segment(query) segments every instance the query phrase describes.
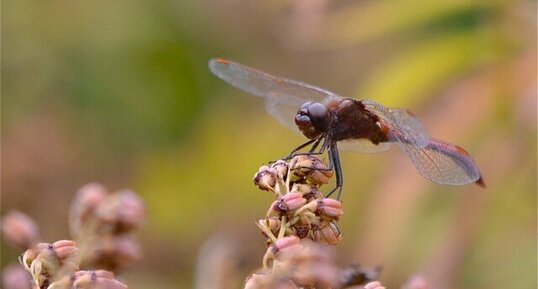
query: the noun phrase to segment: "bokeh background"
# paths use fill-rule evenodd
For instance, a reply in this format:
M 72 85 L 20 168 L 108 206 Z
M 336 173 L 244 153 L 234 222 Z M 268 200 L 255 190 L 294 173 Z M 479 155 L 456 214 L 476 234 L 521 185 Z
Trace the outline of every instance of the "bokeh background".
M 85 183 L 97 181 L 111 189 L 132 188 L 147 201 L 149 219 L 139 236 L 144 249 L 144 258 L 121 276 L 131 288 L 200 288 L 223 275 L 222 288 L 240 288 L 244 278 L 261 265 L 265 242 L 253 223 L 263 216 L 273 197 L 254 188 L 251 178 L 261 164 L 285 155 L 304 139 L 276 123 L 264 110 L 263 101 L 236 90 L 210 74 L 206 64 L 211 57 L 226 57 L 271 73 L 316 84 L 346 96 L 372 99 L 388 106 L 410 108 L 436 137 L 461 145 L 474 156 L 489 187 L 484 190 L 477 186 L 447 187 L 434 185 L 419 176 L 410 162 L 398 150 L 374 155 L 342 153 L 346 184 L 344 195 L 345 216 L 340 222 L 344 238 L 337 248 L 340 266 L 355 262 L 370 266 L 383 265 L 382 283 L 396 289 L 418 271 L 430 280 L 432 288 L 536 288 L 537 224 L 536 219 L 537 135 L 536 112 L 536 1 L 411 0 L 393 1 L 308 0 L 282 1 L 203 0 L 195 1 L 2 1 L 2 211 L 16 207 L 38 220 L 45 241 L 68 238 L 67 213 L 72 195 Z M 2 267 L 14 260 L 19 253 L 2 243 Z

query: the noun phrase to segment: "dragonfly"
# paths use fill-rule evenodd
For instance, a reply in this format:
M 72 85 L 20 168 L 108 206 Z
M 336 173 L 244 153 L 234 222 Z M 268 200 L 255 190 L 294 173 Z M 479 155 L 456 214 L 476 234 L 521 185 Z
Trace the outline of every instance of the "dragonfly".
M 461 147 L 431 137 L 423 124 L 410 112 L 402 109 L 388 108 L 372 100 L 344 97 L 322 88 L 306 83 L 272 75 L 244 65 L 222 58 L 215 58 L 209 61 L 209 67 L 212 73 L 229 84 L 241 90 L 264 99 L 267 111 L 284 125 L 303 134 L 308 140 L 292 151 L 287 159 L 299 154 L 310 154 L 321 155 L 327 151 L 330 169 L 334 169 L 336 177 L 336 187 L 327 194 L 328 197 L 337 190 L 339 200 L 344 183 L 338 148 L 366 153 L 375 153 L 385 151 L 396 145 L 413 163 L 420 175 L 433 182 L 442 185 L 463 185 L 473 183 L 485 187 L 479 168 L 470 155 Z M 298 152 L 311 145 L 310 151 L 303 153 Z

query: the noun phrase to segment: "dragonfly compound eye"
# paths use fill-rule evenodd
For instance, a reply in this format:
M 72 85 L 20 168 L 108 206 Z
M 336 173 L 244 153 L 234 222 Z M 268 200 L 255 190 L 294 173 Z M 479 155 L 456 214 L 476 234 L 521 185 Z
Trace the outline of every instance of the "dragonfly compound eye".
M 327 129 L 328 125 L 328 115 L 327 111 L 326 106 L 320 103 L 312 103 L 308 108 L 308 114 L 310 115 L 312 123 L 316 129 L 316 130 L 320 131 L 324 131 Z

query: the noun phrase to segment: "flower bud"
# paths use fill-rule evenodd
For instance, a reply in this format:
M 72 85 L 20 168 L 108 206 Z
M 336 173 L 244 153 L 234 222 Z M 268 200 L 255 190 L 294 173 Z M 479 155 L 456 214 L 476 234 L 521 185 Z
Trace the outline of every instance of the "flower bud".
M 318 211 L 320 215 L 328 217 L 329 219 L 338 220 L 338 219 L 343 213 L 343 209 L 342 211 L 343 206 L 341 202 L 337 200 L 330 198 L 325 198 L 323 199 L 318 201 Z
M 321 170 L 317 169 L 311 173 L 307 178 L 308 182 L 317 185 L 327 184 L 332 176 L 334 174 L 332 170 L 325 170 L 327 169 Z
M 306 199 L 301 195 L 303 194 L 297 193 L 292 192 L 285 195 L 272 203 L 266 217 L 274 217 L 279 215 L 283 215 L 296 210 L 300 208 L 306 204 Z
M 24 269 L 24 267 L 19 264 L 13 264 L 8 266 L 3 270 L 2 279 L 3 288 L 8 289 L 27 289 L 31 288 L 31 281 L 29 273 Z
M 244 289 L 297 289 L 300 288 L 296 286 L 292 280 L 286 279 L 276 278 L 272 275 L 260 274 L 254 274 L 248 278 L 245 284 Z
M 310 230 L 309 226 L 303 225 L 297 225 L 292 227 L 294 233 L 298 238 L 302 239 L 307 237 L 310 231 Z
M 415 275 L 413 275 L 402 288 L 405 289 L 426 289 L 430 288 L 426 279 L 423 275 L 419 274 Z
M 294 211 L 306 204 L 306 199 L 304 198 L 303 197 L 301 193 L 294 192 L 290 192 L 281 198 L 283 202 L 287 208 L 287 211 Z
M 78 271 L 74 273 L 70 276 L 67 276 L 60 280 L 51 284 L 47 289 L 69 289 L 73 288 L 82 289 L 127 289 L 127 286 L 116 279 L 115 278 L 113 273 L 108 271 L 102 270 L 98 270 L 94 271 Z
M 314 199 L 320 199 L 324 197 L 323 193 L 319 191 L 317 186 L 310 184 L 308 184 L 294 183 L 291 189 L 292 192 L 297 192 L 302 193 L 304 198 L 306 198 L 308 202 L 309 202 Z
M 3 234 L 5 240 L 11 245 L 18 248 L 26 250 L 28 248 L 39 240 L 39 233 L 38 228 L 34 221 L 30 217 L 25 214 L 21 212 L 12 210 L 7 213 L 1 220 L 1 230 Z
M 101 268 L 113 271 L 124 268 L 140 258 L 142 253 L 139 244 L 133 239 L 124 235 L 108 235 L 95 239 L 90 246 L 91 251 L 86 258 L 85 262 L 89 263 L 93 267 Z
M 364 287 L 364 289 L 385 289 L 385 287 L 381 285 L 381 283 L 377 281 L 372 281 L 374 282 L 367 283 Z
M 335 288 L 338 282 L 338 269 L 333 262 L 332 251 L 328 247 L 313 243 L 302 241 L 300 247 L 290 250 L 286 249 L 282 250 L 280 255 L 276 256 L 280 266 L 274 268 L 274 274 L 289 276 L 299 287 L 314 288 Z
M 288 163 L 282 160 L 279 160 L 277 161 L 271 165 L 271 168 L 274 168 L 276 172 L 278 177 L 282 179 L 285 179 L 287 175 L 288 169 L 289 168 Z
M 270 288 L 269 285 L 271 281 L 271 279 L 270 275 L 262 274 L 252 274 L 252 275 L 248 277 L 245 284 L 244 289 L 255 289 L 266 288 Z
M 146 214 L 144 202 L 141 198 L 132 191 L 125 190 L 123 191 L 119 191 L 109 195 L 100 205 L 97 209 L 96 216 L 100 221 L 102 223 L 107 225 L 105 232 L 124 233 L 140 227 L 145 220 Z
M 281 225 L 281 221 L 279 217 L 275 216 L 267 218 L 266 217 L 265 221 L 267 228 L 269 228 L 270 231 L 275 234 L 276 232 L 277 234 L 280 229 Z
M 267 191 L 274 191 L 274 188 L 276 185 L 278 175 L 278 172 L 276 168 L 271 168 L 265 165 L 263 166 L 262 166 L 254 176 L 254 183 L 259 189 Z
M 59 275 L 68 274 L 78 268 L 78 250 L 74 241 L 66 240 L 61 240 L 52 244 L 46 243 L 40 243 L 29 249 L 21 256 L 21 262 L 32 276 L 32 278 L 38 287 L 43 287 L 52 281 L 63 276 L 57 276 Z
M 367 283 L 372 282 L 378 279 L 381 268 L 380 267 L 370 268 L 365 268 L 357 264 L 352 264 L 340 272 L 340 288 L 346 288 L 357 285 L 363 285 Z
M 70 229 L 72 237 L 78 238 L 81 230 L 89 221 L 95 219 L 95 212 L 99 206 L 104 200 L 108 193 L 102 185 L 95 183 L 91 183 L 82 187 L 76 194 L 71 204 L 69 222 L 70 220 Z
M 295 246 L 300 246 L 300 240 L 298 237 L 294 236 L 289 236 L 278 240 L 274 243 L 273 250 L 277 252 L 281 251 L 285 249 L 294 248 L 299 248 Z
M 322 242 L 326 243 L 330 245 L 335 245 L 339 242 L 341 241 L 342 237 L 340 231 L 334 222 L 329 222 L 323 225 L 322 225 L 320 229 L 314 231 L 314 241 Z
M 274 201 L 273 201 L 269 208 L 269 209 L 266 214 L 266 217 L 269 218 L 277 218 L 285 211 L 283 211 L 280 209 L 282 201 L 283 200 L 279 199 Z
M 52 251 L 57 258 L 61 261 L 71 257 L 78 252 L 78 249 L 75 242 L 71 240 L 60 240 L 52 244 Z
M 333 175 L 333 171 L 328 169 L 330 168 L 318 158 L 314 156 L 304 155 L 299 155 L 294 158 L 290 163 L 291 169 L 293 172 L 293 176 L 292 181 L 296 182 L 300 182 L 303 180 L 311 184 L 317 185 L 326 184 L 330 179 Z
M 315 168 L 315 164 L 314 157 L 311 157 L 307 155 L 299 155 L 295 157 L 290 161 L 290 169 L 292 172 L 294 178 L 291 179 L 294 181 L 299 180 L 304 178 L 312 172 Z

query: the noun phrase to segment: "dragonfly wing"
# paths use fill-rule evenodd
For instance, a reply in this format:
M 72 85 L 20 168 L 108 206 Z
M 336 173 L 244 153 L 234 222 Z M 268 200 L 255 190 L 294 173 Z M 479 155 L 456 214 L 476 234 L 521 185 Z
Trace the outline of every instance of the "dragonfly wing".
M 389 128 L 388 136 L 390 140 L 400 142 L 421 148 L 427 146 L 430 140 L 429 134 L 421 122 L 408 112 L 404 110 L 387 108 L 380 104 L 370 100 L 360 100 L 366 109 L 375 114 L 380 118 L 381 123 Z
M 380 143 L 376 145 L 367 139 L 351 139 L 349 140 L 338 141 L 338 148 L 344 150 L 357 152 L 364 153 L 377 153 L 386 151 L 391 148 L 391 143 Z
M 399 143 L 400 149 L 407 154 L 421 175 L 426 178 L 436 183 L 443 185 L 462 185 L 481 181 L 481 176 L 478 167 L 468 153 L 460 147 L 434 139 L 431 139 L 427 146 L 421 148 L 405 143 Z
M 210 70 L 217 76 L 237 88 L 254 95 L 267 99 L 271 99 L 272 103 L 282 104 L 285 103 L 295 107 L 296 110 L 303 104 L 308 101 L 325 103 L 334 97 L 340 97 L 337 95 L 324 89 L 305 83 L 297 81 L 274 76 L 269 74 L 226 59 L 217 58 L 210 60 L 209 65 Z
M 274 117 L 278 120 L 278 122 L 296 132 L 301 133 L 294 121 L 299 106 L 291 105 L 286 101 L 281 101 L 284 99 L 267 98 L 265 103 L 266 105 L 266 110 Z

